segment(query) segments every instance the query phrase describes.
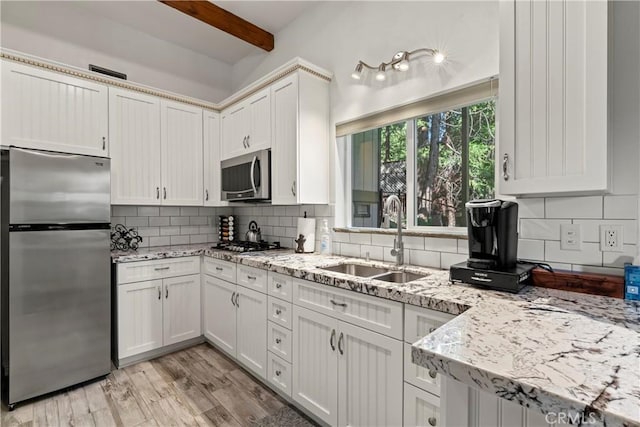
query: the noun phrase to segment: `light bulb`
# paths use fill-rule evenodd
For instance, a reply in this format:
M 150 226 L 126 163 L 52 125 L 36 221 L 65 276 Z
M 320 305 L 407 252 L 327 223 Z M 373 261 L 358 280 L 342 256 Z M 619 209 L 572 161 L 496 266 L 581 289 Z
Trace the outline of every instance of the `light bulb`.
M 375 76 L 376 80 L 380 81 L 384 81 L 386 78 L 386 74 L 385 69 L 386 71 L 386 66 L 383 62 L 379 67 L 377 72 Z
M 353 73 L 352 71 L 351 77 L 356 80 L 360 80 L 361 78 L 362 71 L 363 67 L 362 63 L 358 63 L 355 69 Z
M 396 64 L 395 65 L 395 69 L 399 71 L 407 71 L 409 68 L 409 56 L 408 52 L 403 52 L 401 57 L 399 58 L 402 58 L 401 61 Z
M 445 57 L 443 53 L 437 51 L 434 55 L 433 58 L 434 62 L 437 64 L 438 64 L 442 63 L 445 59 Z

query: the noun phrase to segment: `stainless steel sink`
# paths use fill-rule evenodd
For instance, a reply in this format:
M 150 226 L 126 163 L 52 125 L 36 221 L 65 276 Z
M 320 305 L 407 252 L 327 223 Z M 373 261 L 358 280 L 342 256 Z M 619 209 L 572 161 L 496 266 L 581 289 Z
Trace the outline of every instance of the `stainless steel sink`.
M 324 270 L 347 274 L 360 277 L 369 277 L 378 275 L 389 272 L 387 269 L 361 265 L 357 264 L 344 263 L 335 266 L 325 267 L 320 268 Z
M 388 273 L 374 278 L 377 280 L 385 281 L 395 283 L 406 283 L 411 282 L 425 277 L 427 276 L 408 272 L 390 272 Z

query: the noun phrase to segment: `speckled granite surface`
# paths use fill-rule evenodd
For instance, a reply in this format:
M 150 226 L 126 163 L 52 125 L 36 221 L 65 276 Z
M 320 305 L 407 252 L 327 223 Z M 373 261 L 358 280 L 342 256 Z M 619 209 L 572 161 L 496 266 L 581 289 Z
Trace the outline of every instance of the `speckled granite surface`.
M 153 255 L 149 250 L 136 255 L 114 256 L 115 262 L 121 262 L 203 254 L 215 258 L 260 268 L 335 287 L 454 314 L 462 314 L 412 346 L 414 362 L 501 397 L 544 412 L 594 413 L 601 426 L 640 426 L 640 303 L 542 288 L 527 287 L 517 295 L 449 283 L 447 271 L 408 266 L 399 269 L 425 274 L 425 278 L 406 284 L 396 284 L 323 270 L 319 267 L 335 265 L 345 261 L 396 268 L 390 264 L 336 256 L 324 256 L 316 254 L 296 254 L 289 250 L 271 251 L 240 254 L 210 249 L 208 244 L 192 247 L 163 248 Z

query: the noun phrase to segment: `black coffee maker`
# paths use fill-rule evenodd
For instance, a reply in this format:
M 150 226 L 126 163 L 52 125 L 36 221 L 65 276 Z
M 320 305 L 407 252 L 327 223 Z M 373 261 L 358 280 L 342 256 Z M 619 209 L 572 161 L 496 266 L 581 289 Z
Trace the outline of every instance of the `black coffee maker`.
M 486 270 L 504 270 L 512 268 L 516 265 L 518 236 L 517 234 L 518 204 L 514 202 L 493 199 L 495 200 L 476 200 L 466 203 L 469 255 L 467 267 Z
M 518 206 L 516 202 L 492 199 L 488 200 L 476 200 L 466 203 L 469 256 L 467 261 L 450 266 L 450 277 L 453 282 L 459 282 L 512 292 L 517 292 L 530 282 L 533 266 L 529 264 L 522 264 L 517 262 L 517 253 L 518 235 L 517 231 L 518 215 Z

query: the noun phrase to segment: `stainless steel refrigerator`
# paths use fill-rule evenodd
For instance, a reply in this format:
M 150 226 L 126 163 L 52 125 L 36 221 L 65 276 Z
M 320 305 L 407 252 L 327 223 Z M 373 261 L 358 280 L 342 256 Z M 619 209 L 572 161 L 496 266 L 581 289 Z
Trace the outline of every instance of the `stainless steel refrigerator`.
M 16 403 L 108 374 L 111 366 L 110 361 L 110 170 L 109 159 L 103 158 L 12 148 L 0 151 L 1 198 L 0 209 L 1 308 L 2 364 L 2 401 L 11 408 Z

